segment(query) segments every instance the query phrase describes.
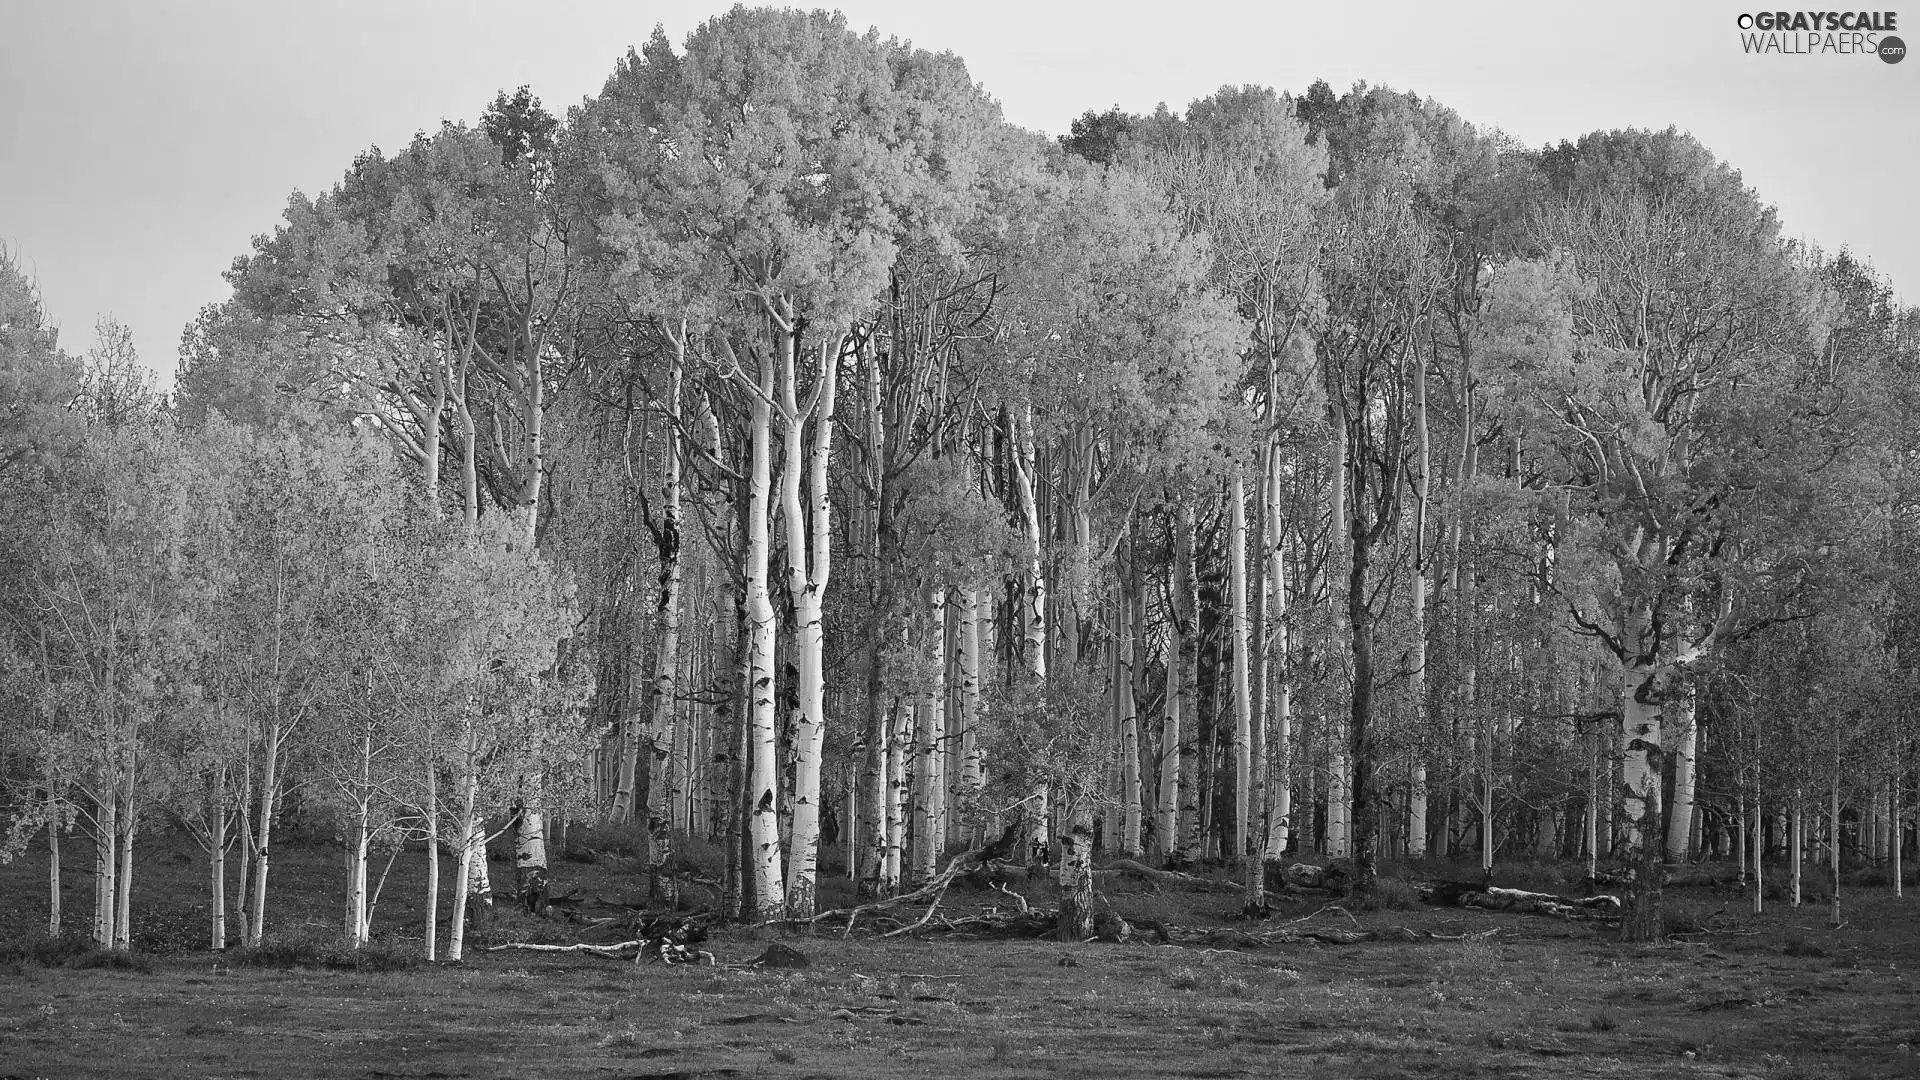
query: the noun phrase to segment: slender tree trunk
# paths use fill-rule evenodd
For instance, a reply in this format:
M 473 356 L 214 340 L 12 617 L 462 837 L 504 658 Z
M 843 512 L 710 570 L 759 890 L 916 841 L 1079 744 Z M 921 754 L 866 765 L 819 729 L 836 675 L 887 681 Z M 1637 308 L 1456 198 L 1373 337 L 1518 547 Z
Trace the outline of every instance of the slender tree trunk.
M 679 679 L 683 571 L 682 546 L 682 452 L 679 433 L 680 407 L 686 345 L 685 323 L 673 339 L 674 353 L 665 399 L 668 420 L 665 472 L 661 487 L 662 516 L 657 537 L 660 594 L 657 611 L 659 634 L 650 718 L 639 740 L 646 764 L 648 797 L 642 819 L 649 899 L 670 907 L 676 898 L 663 870 L 671 857 L 672 827 L 671 786 L 658 748 L 664 738 L 670 749 L 665 757 L 670 767 Z
M 861 792 L 866 811 L 863 824 L 866 832 L 867 866 L 858 895 L 865 901 L 893 895 L 898 886 L 898 878 L 889 871 L 890 836 L 889 825 L 893 770 L 890 723 L 885 694 L 886 677 L 882 669 L 884 646 L 877 640 L 882 632 L 875 627 L 868 631 L 876 639 L 870 651 L 866 698 L 865 759 L 860 778 Z
M 1268 559 L 1274 599 L 1275 657 L 1277 684 L 1273 706 L 1271 740 L 1279 759 L 1274 779 L 1273 816 L 1267 839 L 1266 857 L 1276 859 L 1284 857 L 1293 829 L 1293 788 L 1295 755 L 1293 751 L 1292 646 L 1288 577 L 1286 572 L 1284 536 L 1278 513 L 1280 499 L 1277 456 L 1268 480 Z
M 1842 849 L 1841 842 L 1841 780 L 1839 764 L 1836 753 L 1835 767 L 1831 777 L 1829 817 L 1830 848 L 1829 855 L 1831 895 L 1829 923 L 1837 927 L 1842 923 L 1841 882 Z
M 62 932 L 62 917 L 60 824 L 57 810 L 49 816 L 47 824 L 49 859 L 49 898 L 48 937 L 59 937 Z M 216 935 L 221 924 L 222 912 L 219 906 L 222 897 L 215 895 L 215 915 Z M 224 948 L 223 938 L 216 937 L 216 948 Z
M 1130 553 L 1127 578 L 1117 585 L 1118 638 L 1113 679 L 1119 707 L 1120 827 L 1118 851 L 1125 858 L 1137 858 L 1140 853 L 1143 824 L 1143 800 L 1140 746 L 1140 721 L 1134 689 L 1139 604 L 1134 579 L 1135 569 Z
M 263 940 L 265 899 L 267 895 L 268 875 L 271 864 L 270 849 L 272 821 L 277 808 L 278 767 L 283 730 L 278 724 L 272 724 L 264 734 L 262 768 L 255 825 L 256 840 L 253 846 L 252 888 L 249 915 L 251 921 L 245 932 L 245 943 L 257 948 Z
M 977 811 L 978 800 L 985 781 L 979 734 L 981 699 L 980 657 L 981 645 L 980 590 L 974 586 L 960 589 L 957 619 L 957 665 L 959 717 L 959 777 L 956 785 L 957 805 L 952 809 L 963 824 L 970 824 Z
M 790 918 L 808 918 L 814 913 L 820 823 L 821 771 L 825 726 L 825 659 L 824 602 L 830 578 L 832 529 L 829 479 L 838 368 L 843 341 L 833 337 L 821 345 L 814 398 L 805 409 L 798 406 L 795 358 L 790 342 L 783 354 L 786 462 L 782 498 L 788 533 L 788 577 L 795 618 L 796 710 L 794 718 L 794 788 L 790 874 L 786 883 L 785 905 Z M 803 453 L 802 426 L 811 414 L 812 436 Z M 803 510 L 801 484 L 803 471 L 807 482 Z
M 546 915 L 549 888 L 548 865 L 543 815 L 531 807 L 530 797 L 512 810 L 516 884 L 522 906 L 529 914 Z
M 114 940 L 116 888 L 115 883 L 118 865 L 116 846 L 119 837 L 117 797 L 110 791 L 96 801 L 95 816 L 95 903 L 93 940 L 102 949 L 112 949 Z
M 1746 884 L 1748 871 L 1748 839 L 1745 832 L 1748 828 L 1747 809 L 1747 797 L 1745 787 L 1744 774 L 1737 780 L 1736 803 L 1737 824 L 1731 826 L 1738 838 L 1737 853 L 1736 851 L 1738 882 L 1742 885 Z
M 1380 831 L 1378 797 L 1376 790 L 1376 740 L 1373 698 L 1374 666 L 1373 656 L 1374 616 L 1367 594 L 1367 574 L 1370 568 L 1372 539 L 1357 518 L 1352 525 L 1352 557 L 1349 568 L 1348 617 L 1353 663 L 1353 684 L 1348 740 L 1351 774 L 1351 845 L 1355 872 L 1354 889 L 1362 898 L 1371 897 L 1375 883 L 1376 857 Z
M 1161 857 L 1170 864 L 1177 864 L 1180 858 L 1179 843 L 1180 777 L 1181 770 L 1180 753 L 1183 737 L 1181 708 L 1184 692 L 1181 684 L 1182 656 L 1184 649 L 1177 623 L 1170 629 L 1165 661 L 1166 681 L 1157 765 L 1158 791 L 1156 802 L 1156 848 Z
M 1178 625 L 1172 639 L 1176 646 L 1173 662 L 1179 666 L 1178 691 L 1179 722 L 1177 727 L 1178 815 L 1172 861 L 1177 865 L 1189 864 L 1200 857 L 1202 836 L 1200 784 L 1201 756 L 1200 752 L 1197 666 L 1199 650 L 1199 603 L 1195 573 L 1195 516 L 1191 503 L 1183 503 L 1178 512 L 1175 546 L 1173 617 Z
M 1430 705 L 1427 678 L 1427 605 L 1433 561 L 1427 545 L 1427 522 L 1431 507 L 1430 492 L 1432 464 L 1426 364 L 1416 359 L 1414 369 L 1416 457 L 1413 476 L 1415 497 L 1411 578 L 1409 653 L 1407 694 L 1412 711 L 1415 733 L 1409 777 L 1407 827 L 1407 853 L 1410 858 L 1422 858 L 1427 854 L 1428 794 L 1426 741 L 1436 726 Z
M 226 878 L 227 824 L 226 774 L 224 766 L 215 769 L 213 802 L 208 815 L 210 910 L 210 946 L 216 951 L 226 950 L 227 944 Z
M 1601 797 L 1602 786 L 1600 776 L 1602 758 L 1590 738 L 1588 744 L 1588 782 L 1585 829 L 1586 875 L 1587 881 L 1596 881 L 1598 874 L 1598 858 L 1600 839 L 1600 824 L 1602 808 Z
M 1896 764 L 1896 772 L 1890 783 L 1890 815 L 1891 847 L 1890 851 L 1893 893 L 1896 899 L 1903 898 L 1903 860 L 1905 809 L 1903 803 L 1902 776 Z
M 114 883 L 115 891 L 113 949 L 124 952 L 131 950 L 130 904 L 134 865 L 133 853 L 138 821 L 134 785 L 137 774 L 133 751 L 129 750 L 123 769 L 122 783 L 118 795 L 120 802 L 117 821 L 118 839 L 117 844 L 118 868 Z
M 1802 808 L 1803 794 L 1796 789 L 1790 817 L 1788 846 L 1789 868 L 1789 904 L 1796 908 L 1802 906 L 1802 885 L 1804 861 L 1804 818 Z
M 1232 641 L 1232 702 L 1234 725 L 1232 737 L 1233 799 L 1232 846 L 1226 854 L 1232 862 L 1251 861 L 1257 868 L 1248 875 L 1257 883 L 1261 849 L 1252 842 L 1253 748 L 1251 674 L 1252 642 L 1249 623 L 1246 500 L 1246 483 L 1243 469 L 1235 468 L 1230 484 L 1229 533 L 1230 618 Z M 1259 902 L 1251 894 L 1248 903 Z
M 466 864 L 467 884 L 465 899 L 468 927 L 485 926 L 490 922 L 494 907 L 488 855 L 486 822 L 476 815 L 472 820 L 472 832 L 467 845 L 474 849 L 473 858 Z
M 426 816 L 426 852 L 427 856 L 424 949 L 425 958 L 429 963 L 437 960 L 438 908 L 441 885 L 440 878 L 440 837 L 439 820 L 440 810 L 437 787 L 437 768 L 430 760 L 426 768 L 427 797 Z
M 469 768 L 463 779 L 462 802 L 458 825 L 461 844 L 447 954 L 449 963 L 458 963 L 463 960 L 465 939 L 470 909 L 476 907 L 472 893 L 476 876 L 484 877 L 485 856 L 483 827 L 475 818 L 477 795 L 477 775 Z
M 235 825 L 239 833 L 238 841 L 235 846 L 236 863 L 233 905 L 230 922 L 237 925 L 243 946 L 250 943 L 250 921 L 248 906 L 251 889 L 252 851 L 255 840 L 248 809 L 253 801 L 251 766 L 250 760 L 245 769 L 240 791 L 236 795 L 235 805 L 237 809 Z
M 884 817 L 885 829 L 884 868 L 882 872 L 883 896 L 897 892 L 904 876 L 904 863 L 906 839 L 906 820 L 909 794 L 908 765 L 912 750 L 912 731 L 911 710 L 904 701 L 896 696 L 888 710 L 886 804 Z
M 1015 431 L 1016 448 L 1013 457 L 1013 481 L 1019 501 L 1026 545 L 1023 554 L 1027 564 L 1021 597 L 1022 657 L 1028 677 L 1036 682 L 1043 682 L 1047 675 L 1047 583 L 1044 573 L 1041 523 L 1035 489 L 1035 451 L 1033 441 L 1031 408 Z
M 776 619 L 769 586 L 769 537 L 772 491 L 771 460 L 772 395 L 775 389 L 773 358 L 764 355 L 759 363 L 759 390 L 750 395 L 751 449 L 748 482 L 746 589 L 748 640 L 747 645 L 748 749 L 746 798 L 748 867 L 754 906 L 742 914 L 758 921 L 777 919 L 785 913 L 783 864 L 776 797 L 778 787 L 775 706 L 775 643 Z M 775 344 L 784 358 L 791 358 L 792 334 L 777 331 Z
M 944 633 L 947 590 L 937 585 L 929 590 L 926 597 L 927 612 L 923 612 L 927 649 L 929 680 L 915 708 L 917 723 L 916 763 L 914 770 L 913 851 L 913 881 L 922 884 L 937 875 L 943 837 L 940 822 L 943 815 L 945 726 Z

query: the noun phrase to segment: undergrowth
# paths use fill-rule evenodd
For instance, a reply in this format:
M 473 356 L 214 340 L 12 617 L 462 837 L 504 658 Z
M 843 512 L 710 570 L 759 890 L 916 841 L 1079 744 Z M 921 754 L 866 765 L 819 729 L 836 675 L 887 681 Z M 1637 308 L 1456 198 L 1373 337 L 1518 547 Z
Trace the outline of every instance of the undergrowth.
M 292 931 L 282 935 L 270 935 L 258 946 L 229 949 L 224 955 L 228 963 L 239 966 L 275 969 L 316 968 L 378 972 L 407 970 L 419 966 L 421 959 L 415 948 L 377 940 L 355 949 L 339 939 Z
M 102 949 L 89 939 L 71 934 L 52 936 L 42 933 L 24 933 L 0 939 L 0 966 L 19 969 L 29 965 L 48 968 L 125 970 L 146 973 L 152 970 L 151 964 L 143 957 L 127 951 Z

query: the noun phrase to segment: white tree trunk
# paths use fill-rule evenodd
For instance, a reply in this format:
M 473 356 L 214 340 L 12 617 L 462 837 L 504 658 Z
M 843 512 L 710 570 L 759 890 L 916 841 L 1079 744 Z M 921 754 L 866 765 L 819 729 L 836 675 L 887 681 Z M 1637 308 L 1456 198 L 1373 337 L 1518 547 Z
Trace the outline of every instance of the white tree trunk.
M 1842 923 L 1841 880 L 1842 848 L 1840 776 L 1839 763 L 1836 759 L 1831 781 L 1829 814 L 1828 818 L 1830 842 L 1829 857 L 1831 897 L 1829 919 L 1830 924 L 1837 927 Z
M 462 805 L 456 824 L 461 841 L 455 884 L 455 891 L 447 954 L 448 961 L 454 963 L 462 962 L 469 910 L 475 898 L 473 894 L 475 879 L 479 877 L 483 890 L 485 886 L 485 863 L 484 834 L 481 824 L 474 818 L 477 795 L 477 776 L 469 770 L 463 780 Z
M 1266 843 L 1266 858 L 1278 859 L 1283 856 L 1291 838 L 1293 809 L 1293 712 L 1288 581 L 1284 556 L 1285 545 L 1278 510 L 1280 500 L 1278 458 L 1276 453 L 1268 482 L 1267 554 L 1274 601 L 1274 633 L 1277 686 L 1271 711 L 1270 739 L 1278 759 L 1274 772 L 1273 811 Z
M 1182 730 L 1180 673 L 1182 648 L 1179 630 L 1175 627 L 1171 631 L 1165 662 L 1166 680 L 1157 767 L 1158 791 L 1156 801 L 1156 849 L 1163 860 L 1174 861 L 1178 858 L 1178 818 L 1180 802 L 1180 753 Z
M 776 614 L 772 604 L 769 579 L 770 548 L 772 400 L 774 377 L 773 358 L 764 354 L 759 362 L 759 382 L 750 396 L 751 447 L 748 478 L 746 585 L 748 714 L 745 804 L 750 877 L 756 910 L 746 914 L 756 920 L 775 920 L 785 914 L 785 886 L 777 804 L 777 737 L 775 715 L 775 648 Z M 780 351 L 789 356 L 792 348 L 791 335 L 778 333 Z
M 284 732 L 279 724 L 271 724 L 264 733 L 262 768 L 253 849 L 251 890 L 252 894 L 248 915 L 250 922 L 244 932 L 245 944 L 256 948 L 261 944 L 264 932 L 264 909 L 271 861 L 270 854 L 271 827 L 276 808 L 279 757 Z
M 114 940 L 116 891 L 115 882 L 118 865 L 116 846 L 119 834 L 117 823 L 118 806 L 117 799 L 110 791 L 96 801 L 94 828 L 95 852 L 95 897 L 92 939 L 101 949 L 112 949 Z
M 1789 904 L 1796 909 L 1802 905 L 1802 878 L 1804 862 L 1804 816 L 1801 808 L 1803 796 L 1796 789 L 1793 807 L 1790 814 L 1789 835 Z
M 227 930 L 225 857 L 228 845 L 227 836 L 227 824 L 226 775 L 224 766 L 216 769 L 213 802 L 208 818 L 210 911 L 211 920 L 210 935 L 211 948 L 219 952 L 227 947 Z
M 49 898 L 48 937 L 59 937 L 62 931 L 62 919 L 60 827 L 57 810 L 49 817 L 47 825 L 49 857 Z M 223 914 L 220 905 L 222 898 L 216 889 L 215 902 L 216 948 L 224 948 L 224 938 L 217 936 Z
M 792 345 L 784 347 L 781 410 L 785 419 L 782 505 L 787 527 L 788 582 L 795 620 L 794 655 L 798 683 L 795 692 L 791 867 L 785 890 L 785 907 L 790 918 L 808 918 L 814 915 L 820 818 L 821 763 L 824 747 L 824 600 L 831 573 L 831 494 L 828 484 L 834 422 L 835 394 L 841 339 L 835 338 L 821 345 L 814 395 L 803 409 L 797 401 L 797 376 Z M 812 437 L 803 454 L 802 427 L 811 416 Z M 803 467 L 807 481 L 806 504 L 803 512 L 801 482 Z
M 344 916 L 345 928 L 349 946 L 356 949 L 366 944 L 368 939 L 368 879 L 367 866 L 370 843 L 369 808 L 364 798 L 358 803 L 348 839 L 349 876 Z
M 1253 806 L 1251 656 L 1253 645 L 1249 626 L 1246 500 L 1246 484 L 1243 469 L 1236 468 L 1231 479 L 1229 524 L 1230 576 L 1230 611 L 1233 660 L 1232 672 L 1233 744 L 1233 799 L 1232 848 L 1227 854 L 1231 861 L 1251 858 L 1257 863 L 1263 849 L 1252 842 Z
M 882 881 L 883 895 L 891 895 L 898 890 L 903 877 L 908 799 L 908 767 L 912 745 L 911 709 L 901 700 L 895 699 L 888 713 L 887 802 L 884 823 L 886 842 Z
M 1333 739 L 1329 746 L 1329 763 L 1327 780 L 1326 853 L 1330 858 L 1342 859 L 1351 857 L 1351 773 L 1352 765 L 1343 724 L 1333 724 Z M 1324 729 L 1327 722 L 1324 716 L 1321 720 Z
M 979 738 L 981 699 L 980 663 L 980 590 L 974 586 L 960 589 L 956 629 L 956 676 L 958 680 L 958 746 L 959 774 L 955 785 L 956 803 L 950 810 L 952 818 L 962 828 L 970 826 L 984 782 L 983 763 Z
M 1695 760 L 1699 733 L 1695 721 L 1695 696 L 1690 682 L 1684 682 L 1675 688 L 1673 699 L 1667 704 L 1665 720 L 1672 733 L 1670 739 L 1674 781 L 1673 801 L 1669 817 L 1666 851 L 1668 859 L 1683 860 L 1691 857 L 1695 815 Z
M 131 950 L 130 905 L 134 863 L 133 856 L 137 819 L 132 788 L 134 773 L 129 766 L 125 779 L 118 821 L 119 836 L 117 844 L 118 868 L 114 883 L 115 892 L 113 949 L 124 952 Z
M 1622 775 L 1622 808 L 1628 848 L 1638 851 L 1643 843 L 1657 844 L 1661 809 L 1661 775 L 1657 764 L 1665 740 L 1664 701 L 1673 678 L 1672 669 L 1632 662 L 1623 667 L 1622 723 L 1619 747 Z
M 912 855 L 913 868 L 910 877 L 917 884 L 930 880 L 937 874 L 943 836 L 940 822 L 943 814 L 945 726 L 944 640 L 946 589 L 935 585 L 926 595 L 925 630 L 927 643 L 928 681 L 915 708 L 917 735 L 915 756 Z
M 1079 942 L 1093 936 L 1093 894 L 1091 813 L 1082 800 L 1075 800 L 1075 805 L 1069 808 L 1069 823 L 1061 838 L 1061 855 L 1056 879 L 1061 896 L 1057 936 L 1062 942 Z
M 1020 505 L 1026 548 L 1023 555 L 1027 563 L 1021 599 L 1022 659 L 1029 678 L 1036 682 L 1044 681 L 1047 674 L 1047 584 L 1044 573 L 1041 524 L 1036 497 L 1034 469 L 1035 463 L 1031 411 L 1029 407 L 1023 420 L 1016 425 L 1013 479 Z
M 544 816 L 523 803 L 514 813 L 514 848 L 516 884 L 523 906 L 532 913 L 544 915 L 549 884 Z
M 1178 706 L 1177 779 L 1178 816 L 1172 852 L 1175 863 L 1189 864 L 1201 856 L 1200 757 L 1198 735 L 1198 706 L 1197 667 L 1199 638 L 1197 583 L 1195 579 L 1195 514 L 1191 503 L 1182 503 L 1176 522 L 1173 615 L 1176 626 L 1172 636 L 1177 646 L 1173 660 L 1178 666 Z M 1174 699 L 1172 678 L 1170 674 L 1169 696 Z
M 1427 519 L 1430 511 L 1431 449 L 1426 370 L 1425 362 L 1415 361 L 1415 422 L 1417 449 L 1414 477 L 1416 502 L 1413 529 L 1413 565 L 1411 569 L 1408 694 L 1414 720 L 1415 733 L 1409 777 L 1406 853 L 1411 858 L 1423 858 L 1427 853 L 1428 811 L 1428 784 L 1425 741 L 1436 726 L 1430 710 L 1427 681 L 1427 625 L 1426 610 L 1430 584 L 1431 562 L 1427 545 Z
M 682 453 L 679 429 L 681 413 L 680 404 L 686 348 L 686 328 L 683 322 L 673 340 L 674 352 L 666 393 L 667 425 L 665 475 L 662 481 L 662 510 L 657 546 L 661 566 L 658 608 L 659 635 L 650 716 L 637 748 L 645 757 L 647 804 L 640 813 L 649 899 L 671 907 L 676 898 L 664 870 L 671 856 L 677 704 L 679 679 L 683 569 L 682 546 Z M 659 753 L 662 742 L 667 746 L 666 754 Z
M 1132 588 L 1125 581 L 1117 587 L 1117 619 L 1119 623 L 1114 680 L 1119 706 L 1120 821 L 1118 850 L 1123 857 L 1137 858 L 1140 852 L 1143 823 L 1143 798 L 1140 747 L 1140 721 L 1134 689 L 1137 641 L 1137 609 Z
M 430 962 L 437 960 L 438 907 L 440 892 L 440 841 L 439 818 L 440 811 L 437 788 L 437 768 L 430 760 L 427 766 L 426 847 L 427 854 L 424 953 L 425 959 Z

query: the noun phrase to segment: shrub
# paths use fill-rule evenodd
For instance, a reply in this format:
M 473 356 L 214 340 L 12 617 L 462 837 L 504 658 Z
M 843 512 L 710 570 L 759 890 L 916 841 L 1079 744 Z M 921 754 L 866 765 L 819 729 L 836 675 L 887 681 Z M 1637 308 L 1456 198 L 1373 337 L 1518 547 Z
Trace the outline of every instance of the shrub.
M 1788 934 L 1782 951 L 1785 955 L 1799 957 L 1822 957 L 1826 955 L 1824 949 L 1806 939 L 1804 935 L 1795 931 Z
M 1706 905 L 1689 900 L 1668 898 L 1662 905 L 1662 916 L 1665 932 L 1669 934 L 1687 934 L 1704 933 L 1711 929 L 1711 920 L 1718 911 L 1710 911 Z
M 227 961 L 235 965 L 280 969 L 303 967 L 380 972 L 404 970 L 417 966 L 421 960 L 411 949 L 386 942 L 370 942 L 358 949 L 349 948 L 344 941 L 296 931 L 281 935 L 270 936 L 259 945 L 227 950 Z
M 70 935 L 50 937 L 42 933 L 26 933 L 0 940 L 0 962 L 30 963 L 45 967 L 66 966 L 73 959 L 95 949 L 88 939 Z
M 1373 896 L 1373 904 L 1377 909 L 1398 911 L 1417 910 L 1424 907 L 1416 890 L 1409 883 L 1399 878 L 1381 877 L 1376 879 Z
M 31 964 L 46 968 L 97 969 L 151 972 L 151 966 L 144 958 L 127 951 L 99 949 L 90 939 L 70 934 L 54 936 L 33 932 L 0 939 L 0 963 L 19 965 Z

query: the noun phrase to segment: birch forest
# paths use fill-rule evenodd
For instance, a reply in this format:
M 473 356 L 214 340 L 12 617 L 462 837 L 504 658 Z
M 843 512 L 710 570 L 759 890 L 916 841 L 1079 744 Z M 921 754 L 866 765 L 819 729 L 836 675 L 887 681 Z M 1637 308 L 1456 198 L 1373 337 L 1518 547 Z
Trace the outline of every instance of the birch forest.
M 1095 869 L 1114 860 L 1232 880 L 1248 913 L 1264 909 L 1271 868 L 1303 860 L 1344 867 L 1362 905 L 1385 863 L 1567 861 L 1623 883 L 1627 940 L 1659 936 L 1664 875 L 1697 861 L 1814 874 L 1912 859 L 1920 781 L 1920 313 L 1862 260 L 1786 236 L 1764 193 L 1684 131 L 1608 130 L 1529 148 L 1423 97 L 1378 86 L 1236 87 L 1145 115 L 1091 106 L 1057 139 L 1012 126 L 962 62 L 816 12 L 737 8 L 674 42 L 661 30 L 562 115 L 524 87 L 394 148 L 368 147 L 323 192 L 295 192 L 226 275 L 232 292 L 186 327 L 167 395 L 111 322 L 84 357 L 64 351 L 18 250 L 0 258 L 0 856 L 47 867 L 47 926 L 129 949 L 143 844 L 184 841 L 201 854 L 213 948 L 259 944 L 288 913 L 274 886 L 283 836 L 333 845 L 339 925 L 351 945 L 369 941 L 386 866 L 426 862 L 425 956 L 455 961 L 496 903 L 539 913 L 570 885 L 556 849 L 569 829 L 607 829 L 631 839 L 648 898 L 667 907 L 705 865 L 726 921 L 805 923 L 823 910 L 822 883 L 850 877 L 862 902 L 921 890 L 966 853 L 988 851 L 1058 883 L 1062 940 L 1091 937 Z M 92 860 L 93 910 L 60 910 L 62 847 Z

